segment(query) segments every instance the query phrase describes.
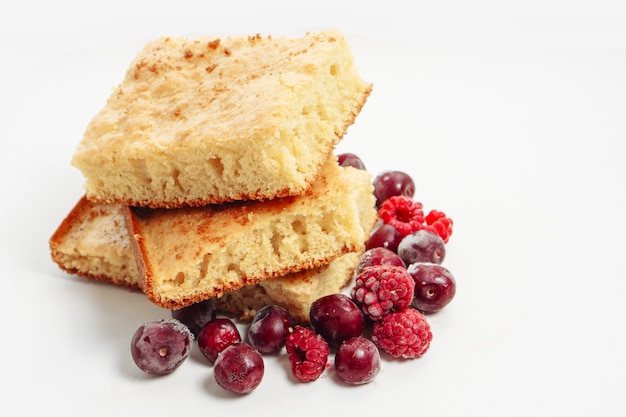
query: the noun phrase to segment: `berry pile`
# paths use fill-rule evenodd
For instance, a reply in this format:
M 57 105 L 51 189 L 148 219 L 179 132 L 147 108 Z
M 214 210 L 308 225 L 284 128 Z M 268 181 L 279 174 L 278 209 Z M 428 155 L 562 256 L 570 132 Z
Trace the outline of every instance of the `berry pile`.
M 264 372 L 263 355 L 280 354 L 285 349 L 294 379 L 303 383 L 317 380 L 333 362 L 336 376 L 347 385 L 359 385 L 371 382 L 381 370 L 381 351 L 394 358 L 407 359 L 419 358 L 428 351 L 433 335 L 426 315 L 442 310 L 454 298 L 456 287 L 455 277 L 442 264 L 446 254 L 446 245 L 452 233 L 453 221 L 440 211 L 432 210 L 425 214 L 422 203 L 414 200 L 415 184 L 409 175 L 400 171 L 388 171 L 374 178 L 373 183 L 379 222 L 366 243 L 365 250 L 356 267 L 354 281 L 348 295 L 341 293 L 321 297 L 310 306 L 310 326 L 295 323 L 286 309 L 278 306 L 267 306 L 259 310 L 248 327 L 245 341 L 232 319 L 216 316 L 213 299 L 172 312 L 172 319 L 143 324 L 132 339 L 131 352 L 138 368 L 157 376 L 173 372 L 187 357 L 195 337 L 199 349 L 213 367 L 215 382 L 226 390 L 239 394 L 249 394 L 261 383 Z M 363 162 L 354 154 L 338 155 L 339 164 L 365 170 Z

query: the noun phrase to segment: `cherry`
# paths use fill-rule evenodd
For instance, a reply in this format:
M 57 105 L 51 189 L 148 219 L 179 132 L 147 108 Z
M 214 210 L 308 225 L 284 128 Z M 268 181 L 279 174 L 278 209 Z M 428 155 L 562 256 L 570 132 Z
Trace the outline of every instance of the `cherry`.
M 445 307 L 454 298 L 456 290 L 456 282 L 454 277 L 450 271 L 440 265 L 429 263 L 414 263 L 407 268 L 407 272 L 412 276 L 415 282 L 414 297 L 412 303 L 412 307 L 424 313 L 434 313 Z
M 428 262 L 437 264 L 441 264 L 445 257 L 445 246 L 444 242 L 438 234 L 422 229 L 403 238 L 398 245 L 397 252 L 398 256 L 408 265 L 418 262 Z
M 215 362 L 220 353 L 229 346 L 242 340 L 241 336 L 238 329 L 232 320 L 225 318 L 216 318 L 205 325 L 199 333 L 197 341 L 198 347 L 201 352 L 212 365 Z
M 289 313 L 285 308 L 275 305 L 268 305 L 258 310 L 248 328 L 248 340 L 250 344 L 262 353 L 271 354 L 279 351 L 284 347 L 286 339 L 293 325 L 293 321 Z
M 131 343 L 131 354 L 134 361 L 141 370 L 149 374 L 160 375 L 171 373 L 181 365 L 189 355 L 193 340 L 193 335 L 189 329 L 182 323 L 175 319 L 168 319 L 147 323 L 140 326 L 134 334 Z
M 221 352 L 214 364 L 214 377 L 217 383 L 223 388 L 229 391 L 240 394 L 247 394 L 251 392 L 261 383 L 264 373 L 264 363 L 261 354 L 249 344 L 242 342 L 238 342 L 229 346 Z
M 351 166 L 358 169 L 366 170 L 365 166 L 362 160 L 356 155 L 352 153 L 344 153 L 338 155 L 338 164 L 341 166 Z
M 313 330 L 320 335 L 332 346 L 339 346 L 344 340 L 354 337 L 362 335 L 365 325 L 365 319 L 362 311 L 350 297 L 341 293 L 336 294 L 332 294 L 319 298 L 312 303 L 310 310 L 310 319 Z
M 192 305 L 171 311 L 172 318 L 179 320 L 188 327 L 196 338 L 204 325 L 214 318 L 216 314 L 214 299 L 207 299 L 207 300 L 192 304 Z
M 366 384 L 372 381 L 380 371 L 381 365 L 380 353 L 376 345 L 370 340 L 363 337 L 355 337 L 346 340 L 340 345 L 335 355 L 335 368 L 337 376 L 343 381 L 349 384 L 354 385 Z
M 373 232 L 368 239 L 366 243 L 366 249 L 370 249 L 376 247 L 383 247 L 395 252 L 400 242 L 404 236 L 393 226 L 389 224 L 383 224 Z
M 380 247 L 376 247 L 366 250 L 360 258 L 355 271 L 355 275 L 358 275 L 366 267 L 386 264 L 387 265 L 399 266 L 406 268 L 405 262 L 394 252 L 382 246 Z
M 402 171 L 388 171 L 380 174 L 373 179 L 374 195 L 376 198 L 376 206 L 379 207 L 384 201 L 393 196 L 398 196 L 400 195 L 413 198 L 415 190 L 415 185 L 413 180 L 410 175 Z

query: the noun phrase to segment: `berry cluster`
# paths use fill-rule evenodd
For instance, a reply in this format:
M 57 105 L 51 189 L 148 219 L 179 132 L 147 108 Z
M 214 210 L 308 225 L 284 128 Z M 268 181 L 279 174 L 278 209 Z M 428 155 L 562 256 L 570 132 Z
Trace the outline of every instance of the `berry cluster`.
M 452 233 L 453 221 L 442 211 L 432 210 L 425 215 L 422 203 L 414 200 L 415 184 L 408 174 L 400 171 L 389 171 L 378 176 L 373 180 L 380 223 L 366 243 L 366 251 L 357 266 L 357 274 L 352 292 L 353 299 L 372 322 L 372 340 L 378 348 L 397 358 L 419 358 L 428 350 L 432 339 L 432 333 L 426 315 L 439 311 L 454 298 L 456 290 L 456 281 L 451 272 L 441 265 L 446 255 L 446 246 Z M 397 287 L 402 292 L 408 288 L 412 289 L 408 303 L 393 306 L 389 301 L 387 276 L 392 271 L 398 281 L 406 275 L 410 278 L 411 284 Z
M 446 246 L 452 234 L 453 221 L 443 211 L 433 210 L 424 215 L 422 203 L 413 200 L 415 188 L 414 183 L 409 175 L 401 171 L 390 171 L 379 175 L 373 180 L 377 206 L 381 224 L 371 235 L 366 243 L 366 251 L 357 267 L 359 273 L 369 265 L 393 264 L 403 266 L 414 282 L 414 296 L 409 306 L 425 314 L 435 313 L 443 308 L 454 298 L 456 290 L 456 282 L 452 273 L 442 265 L 446 254 Z
M 428 351 L 432 338 L 431 327 L 425 315 L 438 311 L 449 303 L 455 295 L 456 283 L 452 273 L 441 265 L 445 257 L 445 246 L 452 233 L 452 220 L 442 212 L 434 210 L 425 215 L 422 204 L 413 200 L 415 186 L 411 177 L 400 171 L 389 171 L 374 178 L 373 183 L 380 223 L 366 243 L 366 250 L 356 265 L 354 283 L 348 295 L 343 293 L 326 295 L 313 302 L 310 308 L 310 325 L 306 326 L 294 322 L 286 309 L 277 305 L 266 306 L 259 310 L 248 327 L 245 341 L 234 322 L 228 318 L 216 317 L 214 302 L 209 300 L 172 312 L 172 318 L 142 325 L 134 336 L 131 345 L 131 353 L 138 367 L 149 374 L 161 375 L 173 372 L 187 357 L 195 337 L 200 351 L 213 366 L 215 382 L 223 388 L 237 394 L 249 394 L 260 384 L 264 373 L 263 355 L 280 353 L 285 348 L 293 377 L 300 382 L 316 381 L 330 365 L 334 351 L 334 370 L 338 378 L 346 384 L 355 385 L 370 383 L 381 370 L 381 350 L 394 358 L 408 359 L 419 358 Z M 343 154 L 338 157 L 340 165 L 366 169 L 361 160 L 355 154 Z

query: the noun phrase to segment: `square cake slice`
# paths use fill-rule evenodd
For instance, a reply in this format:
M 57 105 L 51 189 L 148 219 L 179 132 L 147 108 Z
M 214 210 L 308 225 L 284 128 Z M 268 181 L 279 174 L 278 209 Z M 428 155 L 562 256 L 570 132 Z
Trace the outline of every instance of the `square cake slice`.
M 166 37 L 149 42 L 132 61 L 124 79 L 112 93 L 103 109 L 92 119 L 74 153 L 72 163 L 84 174 L 86 198 L 97 202 L 156 208 L 171 208 L 221 203 L 242 200 L 262 200 L 304 194 L 320 173 L 322 166 L 361 110 L 372 88 L 358 73 L 349 44 L 343 35 L 336 31 L 322 31 L 295 38 L 259 36 L 191 39 Z
M 179 308 L 272 278 L 325 265 L 344 254 L 363 250 L 364 243 L 376 220 L 376 213 L 370 173 L 350 167 L 340 167 L 334 157 L 327 161 L 319 178 L 304 195 L 271 200 L 174 209 L 126 208 L 126 219 L 141 274 L 144 278 L 144 292 L 155 304 L 172 309 Z
M 104 282 L 137 290 L 143 290 L 143 278 L 139 273 L 127 230 L 121 205 L 92 203 L 83 196 L 72 209 L 56 230 L 49 242 L 53 261 L 65 272 L 85 278 Z M 245 321 L 250 321 L 260 308 L 267 305 L 279 305 L 287 309 L 296 321 L 304 323 L 309 322 L 309 309 L 313 301 L 322 296 L 340 292 L 350 281 L 362 252 L 350 252 L 335 259 L 327 265 L 292 273 L 255 284 L 245 286 L 240 289 L 226 293 L 215 300 L 218 311 L 235 316 Z M 373 219 L 364 211 L 362 218 L 364 229 L 373 228 Z

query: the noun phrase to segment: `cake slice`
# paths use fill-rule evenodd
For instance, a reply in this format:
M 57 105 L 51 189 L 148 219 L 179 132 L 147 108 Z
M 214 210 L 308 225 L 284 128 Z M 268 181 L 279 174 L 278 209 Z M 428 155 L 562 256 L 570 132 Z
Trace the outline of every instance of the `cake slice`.
M 168 209 L 125 208 L 125 214 L 140 272 L 144 279 L 144 291 L 151 301 L 165 308 L 176 309 L 269 279 L 308 269 L 322 267 L 342 255 L 363 250 L 364 243 L 376 220 L 376 213 L 370 174 L 362 170 L 338 165 L 335 157 L 328 159 L 318 180 L 302 196 L 277 199 L 261 202 L 243 202 L 211 206 Z
M 250 199 L 259 200 L 303 194 L 317 178 L 324 163 L 361 110 L 371 90 L 371 85 L 363 80 L 357 71 L 349 44 L 343 35 L 336 31 L 323 31 L 296 38 L 251 36 L 247 37 L 159 38 L 147 44 L 130 65 L 124 79 L 112 93 L 103 109 L 92 119 L 74 153 L 72 163 L 83 173 L 87 198 L 94 201 L 135 206 L 170 208 L 211 204 Z
M 130 243 L 130 238 L 124 223 L 122 207 L 118 205 L 93 203 L 83 196 L 72 209 L 50 239 L 51 259 L 64 271 L 84 278 L 102 281 L 115 285 L 138 290 L 143 289 L 143 278 L 139 273 Z M 238 290 L 226 293 L 215 300 L 218 311 L 236 316 L 245 321 L 251 320 L 259 309 L 266 305 L 279 305 L 287 309 L 296 321 L 305 323 L 309 322 L 309 309 L 313 301 L 322 296 L 340 292 L 350 281 L 362 251 L 346 253 L 325 266 L 297 272 L 264 281 L 258 284 L 245 286 Z M 371 219 L 364 219 L 368 223 L 363 227 L 370 227 Z
M 138 289 L 143 288 L 143 280 L 138 269 L 125 223 L 122 206 L 111 204 L 100 204 L 89 201 L 83 196 L 64 219 L 49 240 L 52 259 L 63 271 L 90 279 L 103 281 L 113 284 Z

